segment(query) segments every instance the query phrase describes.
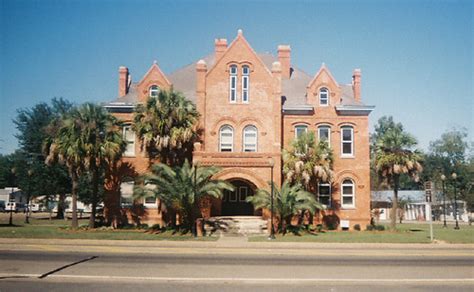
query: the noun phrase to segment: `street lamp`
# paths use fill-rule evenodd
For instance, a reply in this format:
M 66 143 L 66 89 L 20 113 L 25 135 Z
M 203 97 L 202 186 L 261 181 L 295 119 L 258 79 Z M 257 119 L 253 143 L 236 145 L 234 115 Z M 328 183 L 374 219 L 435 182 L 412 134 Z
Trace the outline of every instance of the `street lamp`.
M 453 184 L 454 188 L 454 215 L 456 223 L 456 225 L 454 229 L 458 230 L 459 229 L 460 229 L 458 222 L 457 211 L 457 204 L 456 183 L 457 175 L 456 173 L 452 173 Z
M 275 162 L 273 158 L 271 158 L 269 159 L 269 163 L 271 170 L 271 231 L 268 240 L 273 240 L 275 239 L 274 228 L 273 218 L 274 216 L 274 191 L 273 172 Z
M 446 219 L 446 204 L 445 187 L 445 183 L 446 177 L 443 173 L 443 175 L 441 175 L 442 184 L 443 194 L 443 211 L 444 219 L 443 228 L 447 228 Z

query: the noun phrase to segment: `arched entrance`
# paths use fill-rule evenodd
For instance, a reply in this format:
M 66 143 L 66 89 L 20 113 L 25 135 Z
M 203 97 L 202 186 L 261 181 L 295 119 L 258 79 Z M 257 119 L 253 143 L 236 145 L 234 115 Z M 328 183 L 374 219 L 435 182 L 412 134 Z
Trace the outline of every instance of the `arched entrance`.
M 246 202 L 246 197 L 253 195 L 256 188 L 253 184 L 243 180 L 236 179 L 228 181 L 234 185 L 234 191 L 225 191 L 222 200 L 222 216 L 248 216 L 254 215 L 254 209 L 251 203 Z

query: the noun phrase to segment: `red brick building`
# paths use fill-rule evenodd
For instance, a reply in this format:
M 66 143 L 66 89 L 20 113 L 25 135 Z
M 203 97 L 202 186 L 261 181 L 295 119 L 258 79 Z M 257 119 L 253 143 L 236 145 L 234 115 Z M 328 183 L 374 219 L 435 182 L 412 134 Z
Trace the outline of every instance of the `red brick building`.
M 235 192 L 226 194 L 222 200 L 215 200 L 203 206 L 204 216 L 229 215 L 257 215 L 261 214 L 244 200 L 258 188 L 268 188 L 272 169 L 274 181 L 280 186 L 282 179 L 282 149 L 288 147 L 293 139 L 302 131 L 315 131 L 317 139 L 327 139 L 334 152 L 334 179 L 331 185 L 320 185 L 319 199 L 329 207 L 323 214 L 336 216 L 340 221 L 342 227 L 353 227 L 356 223 L 364 226 L 370 222 L 370 189 L 368 116 L 374 107 L 362 104 L 360 87 L 361 77 L 360 70 L 354 69 L 351 84 L 338 84 L 324 63 L 312 77 L 291 64 L 291 48 L 287 45 L 278 45 L 277 56 L 256 53 L 239 30 L 237 37 L 229 44 L 226 39 L 216 39 L 214 53 L 169 75 L 164 74 L 155 62 L 144 76 L 137 82 L 132 82 L 130 73 L 126 67 L 119 67 L 119 97 L 105 106 L 122 120 L 132 122 L 134 105 L 156 94 L 161 90 L 173 88 L 195 103 L 201 115 L 199 126 L 204 130 L 200 142 L 194 145 L 193 160 L 201 165 L 214 165 L 223 167 L 217 178 L 231 181 L 237 187 Z M 123 162 L 129 162 L 135 173 L 143 173 L 147 169 L 148 161 L 129 127 L 124 127 L 124 133 L 129 143 Z M 149 199 L 144 201 L 145 213 L 142 218 L 143 222 L 159 221 L 161 217 L 155 200 Z M 122 192 L 130 194 L 130 186 L 122 185 Z

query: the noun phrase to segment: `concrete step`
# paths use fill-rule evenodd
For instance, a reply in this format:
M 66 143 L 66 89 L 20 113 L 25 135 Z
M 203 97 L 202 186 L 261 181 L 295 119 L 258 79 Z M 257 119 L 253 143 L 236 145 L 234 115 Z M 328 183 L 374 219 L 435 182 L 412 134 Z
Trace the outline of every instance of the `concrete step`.
M 235 235 L 239 236 L 244 235 L 263 235 L 267 234 L 267 221 L 262 219 L 260 216 L 222 216 L 218 217 L 212 217 L 205 221 L 204 228 L 207 235 L 214 234 L 222 234 L 226 236 Z

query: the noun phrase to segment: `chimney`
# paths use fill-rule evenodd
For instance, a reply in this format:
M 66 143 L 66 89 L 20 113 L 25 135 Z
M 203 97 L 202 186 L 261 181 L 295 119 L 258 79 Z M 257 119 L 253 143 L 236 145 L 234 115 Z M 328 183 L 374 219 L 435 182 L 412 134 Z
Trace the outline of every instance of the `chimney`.
M 281 65 L 282 77 L 283 78 L 289 79 L 291 74 L 291 49 L 289 45 L 279 45 L 278 48 L 278 61 L 279 61 Z
M 354 99 L 358 101 L 360 101 L 361 97 L 360 81 L 361 79 L 361 70 L 359 69 L 354 69 L 353 73 L 353 77 L 352 83 Z
M 227 39 L 219 38 L 221 39 L 215 39 L 215 59 L 216 61 L 220 59 L 223 55 L 227 48 Z
M 276 92 L 281 92 L 281 87 L 282 71 L 282 67 L 279 61 L 272 63 L 272 67 L 271 71 L 274 78 L 275 77 L 277 80 L 277 85 Z
M 127 67 L 121 66 L 119 68 L 119 97 L 123 97 L 124 96 L 128 93 L 129 85 L 129 72 Z

